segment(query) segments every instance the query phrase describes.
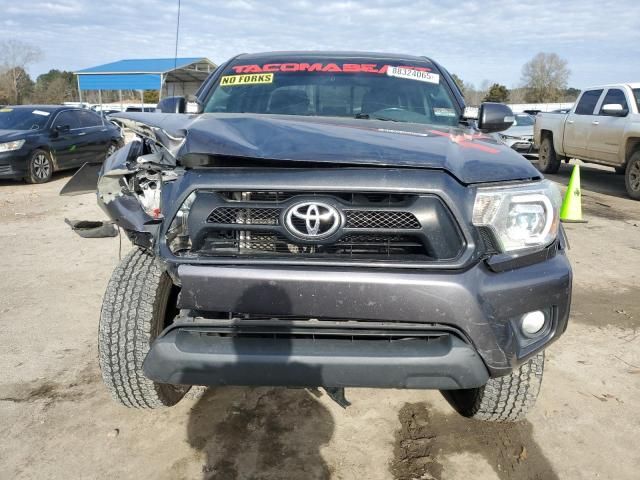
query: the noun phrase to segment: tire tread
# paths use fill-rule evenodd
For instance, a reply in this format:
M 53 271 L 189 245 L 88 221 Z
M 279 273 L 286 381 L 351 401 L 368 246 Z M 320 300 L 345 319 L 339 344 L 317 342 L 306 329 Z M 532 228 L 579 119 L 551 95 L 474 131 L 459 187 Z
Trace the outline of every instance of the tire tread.
M 115 400 L 128 407 L 141 408 L 155 408 L 174 405 L 184 394 L 183 388 L 155 383 L 144 376 L 142 366 L 151 344 L 158 314 L 164 311 L 162 303 L 167 297 L 167 289 L 171 289 L 171 283 L 164 272 L 160 269 L 152 255 L 140 249 L 135 249 L 126 256 L 115 269 L 107 286 L 102 306 L 99 327 L 99 361 L 104 382 Z
M 455 409 L 464 416 L 479 420 L 495 422 L 514 422 L 523 420 L 527 414 L 534 406 L 541 387 L 544 367 L 544 350 L 530 359 L 508 375 L 489 379 L 483 387 L 465 390 L 445 392 L 445 396 Z

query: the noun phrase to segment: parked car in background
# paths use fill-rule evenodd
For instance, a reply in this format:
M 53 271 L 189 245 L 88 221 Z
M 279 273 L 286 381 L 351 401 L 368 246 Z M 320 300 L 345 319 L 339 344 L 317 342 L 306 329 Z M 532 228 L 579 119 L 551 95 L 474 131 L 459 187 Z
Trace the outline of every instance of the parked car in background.
M 533 142 L 533 135 L 534 117 L 526 113 L 514 114 L 514 123 L 510 128 L 499 134 L 504 143 L 511 148 L 521 153 L 531 153 L 535 150 Z
M 628 194 L 632 198 L 640 201 L 640 83 L 597 86 L 585 89 L 572 109 L 566 115 L 541 113 L 537 116 L 534 131 L 534 143 L 539 146 L 539 169 L 545 173 L 557 173 L 562 159 L 577 158 L 588 163 L 594 163 L 613 167 L 617 173 L 625 174 L 625 183 Z
M 122 144 L 120 129 L 97 114 L 86 109 L 72 108 L 65 106 L 28 105 L 26 106 L 9 106 L 0 109 L 0 178 L 23 179 L 30 183 L 43 183 L 49 181 L 54 171 L 78 167 L 87 162 L 101 162 Z

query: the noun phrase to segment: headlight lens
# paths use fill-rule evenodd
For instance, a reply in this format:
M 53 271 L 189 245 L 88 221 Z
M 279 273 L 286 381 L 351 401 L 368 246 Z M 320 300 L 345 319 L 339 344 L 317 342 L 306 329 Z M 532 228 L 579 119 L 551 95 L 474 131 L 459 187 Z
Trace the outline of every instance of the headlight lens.
M 11 141 L 13 142 L 0 143 L 0 152 L 5 152 L 14 151 L 19 149 L 24 145 L 25 141 L 24 139 L 20 139 L 22 140 Z
M 551 181 L 545 180 L 539 183 L 509 187 L 499 187 L 479 188 L 476 196 L 472 221 L 474 225 L 491 228 L 503 252 L 521 252 L 546 247 L 556 238 L 559 224 L 559 213 L 561 198 L 558 188 Z
M 179 254 L 179 252 L 187 250 L 191 248 L 191 240 L 189 235 L 188 222 L 188 218 L 190 210 L 197 197 L 197 192 L 192 192 L 186 199 L 176 214 L 167 232 L 167 243 L 172 253 Z

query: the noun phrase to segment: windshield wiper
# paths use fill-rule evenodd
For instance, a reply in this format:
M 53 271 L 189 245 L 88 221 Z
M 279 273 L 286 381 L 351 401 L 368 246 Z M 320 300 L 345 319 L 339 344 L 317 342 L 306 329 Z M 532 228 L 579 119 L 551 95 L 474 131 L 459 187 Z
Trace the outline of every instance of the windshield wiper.
M 373 119 L 383 121 L 400 122 L 404 122 L 401 120 L 399 120 L 386 117 L 374 114 L 369 114 L 359 113 L 354 116 L 354 118 L 359 119 Z

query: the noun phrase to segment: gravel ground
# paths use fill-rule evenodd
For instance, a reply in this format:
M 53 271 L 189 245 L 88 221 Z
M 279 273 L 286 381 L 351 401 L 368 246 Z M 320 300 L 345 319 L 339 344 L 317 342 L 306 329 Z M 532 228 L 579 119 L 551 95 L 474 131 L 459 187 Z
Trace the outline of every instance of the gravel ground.
M 353 405 L 344 411 L 322 394 L 305 390 L 232 388 L 211 389 L 168 410 L 132 411 L 113 403 L 101 381 L 97 360 L 97 325 L 102 294 L 120 253 L 119 239 L 82 239 L 71 232 L 62 219 L 104 219 L 92 196 L 58 197 L 57 193 L 70 176 L 59 173 L 51 184 L 36 186 L 0 181 L 0 370 L 0 478 L 175 479 L 458 479 L 549 479 L 638 478 L 640 454 L 636 444 L 640 427 L 640 276 L 640 203 L 625 198 L 623 178 L 603 168 L 583 167 L 583 208 L 589 223 L 567 225 L 575 276 L 572 318 L 568 332 L 549 349 L 541 397 L 527 421 L 511 425 L 493 425 L 467 420 L 454 413 L 438 392 L 351 389 L 346 392 Z M 553 179 L 566 185 L 570 171 L 565 165 Z M 128 241 L 122 240 L 122 254 L 129 249 Z

